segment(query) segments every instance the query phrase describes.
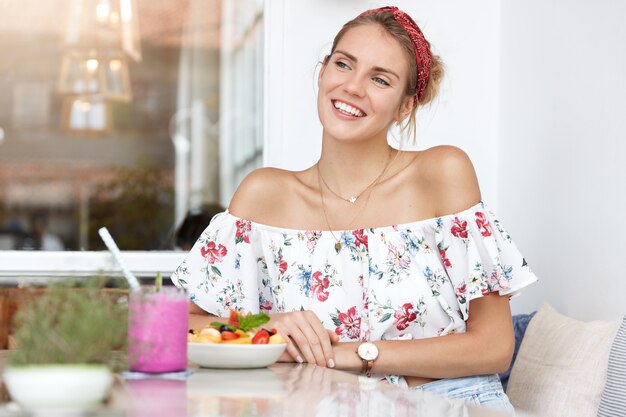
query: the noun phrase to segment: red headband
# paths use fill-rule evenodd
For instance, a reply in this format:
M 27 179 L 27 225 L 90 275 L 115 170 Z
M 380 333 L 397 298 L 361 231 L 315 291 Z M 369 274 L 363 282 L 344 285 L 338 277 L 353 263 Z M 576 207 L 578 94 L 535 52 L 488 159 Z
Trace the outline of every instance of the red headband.
M 416 93 L 414 97 L 414 102 L 415 106 L 422 95 L 428 82 L 431 65 L 431 55 L 429 46 L 423 34 L 418 26 L 410 16 L 406 13 L 393 6 L 388 6 L 370 10 L 361 13 L 358 17 L 364 17 L 372 14 L 376 14 L 384 12 L 392 12 L 396 21 L 405 29 L 412 43 L 416 58 L 417 66 L 417 73 L 418 77 L 417 82 Z

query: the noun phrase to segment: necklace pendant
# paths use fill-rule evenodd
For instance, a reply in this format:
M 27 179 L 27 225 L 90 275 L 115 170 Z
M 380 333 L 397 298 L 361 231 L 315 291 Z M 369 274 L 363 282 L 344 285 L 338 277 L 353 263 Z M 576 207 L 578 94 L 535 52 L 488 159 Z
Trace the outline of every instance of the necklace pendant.
M 341 244 L 338 240 L 338 243 L 337 241 L 335 245 L 335 249 L 338 253 L 339 252 L 341 248 Z
M 348 201 L 352 204 L 353 204 L 357 201 L 358 197 L 353 196 L 348 199 Z

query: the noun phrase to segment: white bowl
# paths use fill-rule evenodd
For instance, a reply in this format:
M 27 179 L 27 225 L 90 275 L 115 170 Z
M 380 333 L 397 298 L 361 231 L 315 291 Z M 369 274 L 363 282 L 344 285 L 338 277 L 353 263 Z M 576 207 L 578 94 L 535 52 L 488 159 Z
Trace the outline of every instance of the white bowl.
M 261 368 L 269 365 L 277 361 L 286 348 L 286 344 L 224 344 L 202 343 L 188 343 L 188 360 L 202 367 L 228 369 Z
M 8 367 L 4 373 L 4 380 L 11 398 L 22 407 L 29 410 L 42 410 L 61 409 L 70 410 L 94 408 L 100 406 L 113 382 L 113 376 L 107 366 L 82 364 L 68 364 L 66 365 L 36 365 Z

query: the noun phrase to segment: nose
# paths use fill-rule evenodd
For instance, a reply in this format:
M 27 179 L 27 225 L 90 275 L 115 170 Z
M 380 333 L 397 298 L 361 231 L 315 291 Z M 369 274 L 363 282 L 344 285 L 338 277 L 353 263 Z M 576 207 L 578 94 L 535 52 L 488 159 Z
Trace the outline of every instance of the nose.
M 365 84 L 364 86 L 365 76 L 361 75 L 355 73 L 345 81 L 344 86 L 344 91 L 349 94 L 355 96 L 359 97 L 363 97 L 365 90 Z

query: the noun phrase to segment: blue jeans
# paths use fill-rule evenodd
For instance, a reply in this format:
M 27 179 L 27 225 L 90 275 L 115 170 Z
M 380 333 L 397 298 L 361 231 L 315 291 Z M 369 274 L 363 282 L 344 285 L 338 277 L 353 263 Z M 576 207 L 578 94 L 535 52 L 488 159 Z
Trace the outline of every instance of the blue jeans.
M 486 375 L 444 379 L 424 384 L 413 388 L 414 390 L 418 390 L 435 394 L 452 399 L 457 399 L 469 404 L 493 408 L 512 412 L 515 411 L 507 396 L 504 392 L 498 374 Z

